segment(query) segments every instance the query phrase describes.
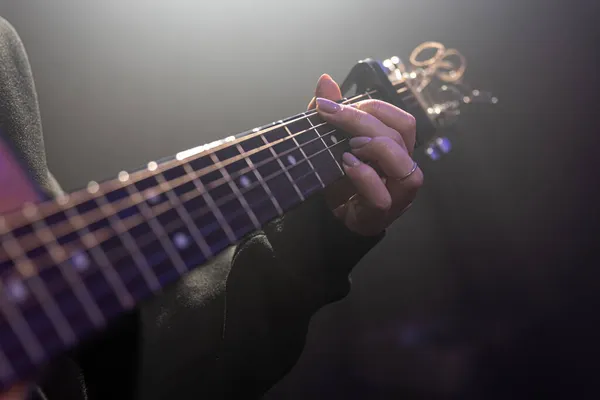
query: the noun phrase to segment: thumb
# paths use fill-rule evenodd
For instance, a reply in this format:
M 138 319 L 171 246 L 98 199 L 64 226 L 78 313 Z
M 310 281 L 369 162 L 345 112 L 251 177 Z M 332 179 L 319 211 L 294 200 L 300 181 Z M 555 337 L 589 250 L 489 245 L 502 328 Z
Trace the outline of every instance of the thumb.
M 311 101 L 307 109 L 312 109 L 316 107 L 316 98 L 319 97 L 334 101 L 338 101 L 342 99 L 342 95 L 339 87 L 337 83 L 327 74 L 323 74 L 318 80 L 315 92 L 315 97 Z

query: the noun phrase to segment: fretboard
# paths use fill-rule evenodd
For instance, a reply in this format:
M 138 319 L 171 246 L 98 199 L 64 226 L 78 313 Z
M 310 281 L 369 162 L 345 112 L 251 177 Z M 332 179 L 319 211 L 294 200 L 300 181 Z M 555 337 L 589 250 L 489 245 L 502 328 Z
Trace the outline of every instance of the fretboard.
M 188 150 L 160 162 L 151 162 L 144 168 L 132 173 L 122 172 L 117 179 L 99 183 L 91 182 L 87 188 L 43 203 L 26 205 L 16 213 L 0 218 L 0 312 L 4 317 L 0 322 L 0 391 L 27 376 L 53 357 L 77 344 L 94 332 L 102 329 L 119 315 L 175 282 L 188 272 L 204 264 L 228 247 L 282 215 L 343 176 L 341 156 L 349 148 L 345 135 L 323 121 L 315 111 L 308 111 L 211 144 Z M 349 103 L 379 96 L 375 90 L 342 101 Z

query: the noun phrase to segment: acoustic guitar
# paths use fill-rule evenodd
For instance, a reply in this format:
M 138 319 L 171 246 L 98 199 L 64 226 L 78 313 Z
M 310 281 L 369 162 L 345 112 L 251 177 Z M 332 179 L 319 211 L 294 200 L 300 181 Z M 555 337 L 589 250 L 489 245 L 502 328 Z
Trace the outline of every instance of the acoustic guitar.
M 120 172 L 115 179 L 100 183 L 90 182 L 85 188 L 54 199 L 44 199 L 6 142 L 0 140 L 0 189 L 3 197 L 0 222 L 0 393 L 18 382 L 28 381 L 48 362 L 86 340 L 91 334 L 101 332 L 116 318 L 212 258 L 223 250 L 296 206 L 342 177 L 341 155 L 349 149 L 345 135 L 322 120 L 315 111 L 308 111 L 215 142 L 180 152 L 173 157 L 151 162 L 137 172 Z M 368 59 L 356 64 L 341 87 L 345 105 L 370 98 L 388 101 L 413 114 L 417 121 L 417 142 L 432 159 L 442 156 L 451 148 L 447 139 L 435 135 L 454 122 L 463 105 L 475 102 L 496 103 L 496 99 L 488 94 L 468 88 L 463 79 L 466 63 L 462 54 L 439 43 L 427 42 L 415 49 L 407 64 L 396 57 L 383 61 Z

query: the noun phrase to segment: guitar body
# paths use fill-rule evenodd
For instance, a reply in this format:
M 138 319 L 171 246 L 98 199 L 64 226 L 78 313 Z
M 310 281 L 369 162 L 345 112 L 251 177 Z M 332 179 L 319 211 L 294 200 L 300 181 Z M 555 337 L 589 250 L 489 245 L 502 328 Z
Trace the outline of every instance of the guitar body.
M 36 203 L 42 200 L 39 191 L 26 172 L 23 168 L 22 164 L 6 141 L 0 135 L 0 215 L 17 209 L 27 202 Z
M 35 184 L 24 169 L 21 162 L 15 155 L 13 150 L 4 139 L 0 136 L 0 215 L 16 210 L 24 204 L 29 202 L 34 203 L 42 200 L 40 193 Z M 5 394 L 0 396 L 0 400 L 25 399 L 27 388 L 26 384 L 17 384 Z M 0 255 L 4 256 L 3 249 L 0 248 Z

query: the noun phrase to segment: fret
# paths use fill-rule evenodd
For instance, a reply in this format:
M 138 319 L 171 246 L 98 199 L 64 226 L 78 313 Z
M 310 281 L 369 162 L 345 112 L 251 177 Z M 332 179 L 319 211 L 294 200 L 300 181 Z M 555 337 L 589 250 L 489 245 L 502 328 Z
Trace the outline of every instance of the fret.
M 243 160 L 253 173 L 240 176 L 240 184 L 245 190 L 244 194 L 247 200 L 249 205 L 257 216 L 263 225 L 277 216 L 282 216 L 283 212 L 282 208 L 256 167 L 249 157 L 244 156 Z M 244 154 L 243 148 L 237 143 L 236 148 L 240 154 Z M 254 176 L 258 181 L 259 185 L 253 180 Z M 265 196 L 271 201 L 265 201 Z M 273 214 L 273 208 L 275 212 Z
M 194 191 L 195 187 L 193 182 L 188 182 L 175 188 L 171 187 L 170 182 L 180 178 L 188 178 L 183 166 L 178 166 L 161 173 L 157 173 L 156 178 L 161 187 L 166 194 L 170 202 L 173 206 L 180 219 L 184 221 L 187 226 L 187 233 L 179 232 L 177 238 L 182 238 L 182 235 L 193 238 L 195 246 L 202 255 L 204 261 L 208 260 L 212 255 L 212 250 L 208 244 L 193 220 L 190 214 L 181 201 L 181 197 L 188 193 Z M 191 248 L 191 245 L 186 245 L 184 249 Z M 198 264 L 191 266 L 189 267 L 194 267 Z
M 327 182 L 330 183 L 342 177 L 345 173 L 338 160 L 334 154 L 333 149 L 338 146 L 339 139 L 335 134 L 335 129 L 331 126 L 327 125 L 315 118 L 316 124 L 313 124 L 313 119 L 307 118 L 306 120 L 312 129 L 319 138 L 320 141 L 327 150 L 322 156 L 319 152 L 318 158 L 319 158 L 318 164 L 327 165 L 327 170 L 331 172 L 327 176 Z M 331 161 L 333 160 L 335 167 L 331 166 Z M 324 138 L 323 134 L 327 134 Z M 328 131 L 327 128 L 331 128 Z
M 134 202 L 138 203 L 138 207 L 148 225 L 152 229 L 150 230 L 158 239 L 161 244 L 161 248 L 165 251 L 180 277 L 188 271 L 185 263 L 170 240 L 168 235 L 164 228 L 158 220 L 151 206 L 144 202 L 144 199 L 140 193 L 139 188 L 140 180 L 134 185 L 127 185 L 126 188 L 129 195 Z M 156 184 L 151 188 L 158 191 L 158 182 L 153 178 Z
M 127 189 L 120 188 L 105 194 L 101 192 L 96 196 L 96 201 L 99 205 L 99 209 L 110 223 L 112 228 L 117 236 L 110 239 L 111 243 L 104 243 L 100 246 L 107 249 L 122 248 L 126 249 L 128 254 L 121 256 L 121 266 L 123 262 L 122 258 L 127 257 L 126 263 L 136 267 L 140 274 L 137 276 L 126 278 L 122 275 L 122 268 L 114 268 L 120 275 L 122 280 L 129 291 L 135 299 L 139 299 L 150 293 L 154 293 L 160 290 L 161 286 L 156 275 L 149 264 L 130 232 L 124 221 L 134 218 L 140 214 L 139 209 L 134 205 L 125 208 L 117 212 L 112 204 L 121 200 L 130 201 L 127 195 Z M 138 282 L 138 278 L 143 278 L 144 282 Z M 112 265 L 116 264 L 113 257 Z M 104 254 L 109 254 L 106 250 Z
M 204 222 L 208 223 L 210 228 L 205 228 L 201 222 L 198 226 L 203 228 L 205 239 L 209 235 L 213 235 L 213 240 L 208 241 L 214 253 L 218 253 L 213 246 L 220 248 L 224 245 L 224 241 L 217 239 L 222 231 L 228 240 L 227 244 L 233 243 L 237 240 L 234 231 L 208 191 L 204 184 L 205 180 L 218 179 L 218 170 L 201 176 L 197 171 L 213 166 L 212 160 L 207 155 L 196 159 L 191 162 L 184 165 L 184 169 L 196 187 L 197 191 L 200 193 L 200 197 L 187 202 L 189 206 L 195 207 L 194 218 L 200 218 Z M 214 226 L 215 221 L 218 226 Z
M 109 294 L 104 296 L 104 305 L 100 305 L 103 311 L 108 318 L 117 312 L 133 308 L 134 304 L 132 296 L 128 291 L 126 287 L 103 250 L 97 247 L 99 245 L 99 241 L 92 229 L 92 225 L 88 225 L 84 219 L 80 214 L 77 208 L 62 207 L 68 222 L 75 228 L 75 233 L 58 238 L 59 244 L 64 245 L 69 241 L 81 242 L 84 246 L 81 248 L 75 247 L 76 251 L 73 254 L 73 260 L 83 260 L 75 263 L 86 264 L 93 260 L 92 271 L 97 272 L 92 280 L 96 286 L 105 290 Z M 84 210 L 92 206 L 88 204 L 82 207 Z M 97 296 L 93 288 L 89 289 Z M 86 265 L 85 268 L 91 268 Z
M 123 290 L 126 295 L 131 296 L 127 288 L 120 289 L 120 285 L 124 285 L 122 279 L 109 262 L 102 263 L 106 259 L 105 239 L 111 235 L 98 231 L 96 235 L 104 234 L 100 239 L 88 232 L 82 236 L 76 231 L 71 234 L 57 238 L 58 245 L 66 251 L 64 264 L 66 270 L 70 270 L 73 274 L 77 274 L 83 285 L 92 296 L 106 322 L 126 308 L 116 292 Z M 74 323 L 81 331 L 85 331 L 88 321 L 82 319 L 85 313 L 78 313 L 73 308 L 78 306 L 76 294 L 71 290 L 64 290 L 64 279 L 59 268 L 45 268 L 40 271 L 40 277 L 55 295 L 64 313 L 73 317 Z M 93 250 L 88 250 L 87 246 L 93 246 Z M 93 253 L 101 256 L 93 256 Z
M 273 145 L 272 148 L 279 158 L 297 187 L 301 190 L 302 194 L 306 198 L 315 191 L 324 187 L 323 183 L 319 177 L 316 171 L 305 157 L 300 148 L 293 141 L 289 139 Z M 285 130 L 287 136 L 287 131 Z
M 310 118 L 304 118 L 293 122 L 289 125 L 291 132 L 297 132 L 296 139 L 299 144 L 305 153 L 310 159 L 314 167 L 319 173 L 324 184 L 328 185 L 343 176 L 343 171 L 331 152 L 328 148 L 329 146 L 321 136 L 317 128 L 312 123 Z
M 207 196 L 213 200 L 216 208 L 231 229 L 234 235 L 234 242 L 236 242 L 255 229 L 258 229 L 248 213 L 247 208 L 242 204 L 241 200 L 231 186 L 224 176 L 222 169 L 218 169 L 200 176 L 199 180 L 206 191 Z M 216 161 L 211 157 L 210 161 L 213 165 Z
M 282 210 L 287 210 L 299 203 L 304 199 L 302 193 L 293 180 L 279 158 L 273 152 L 273 148 L 267 148 L 250 155 L 248 158 L 253 164 L 258 172 L 263 178 L 273 197 L 276 199 Z M 262 136 L 255 138 L 259 141 L 263 141 Z M 242 142 L 241 147 L 244 148 L 246 142 Z
M 288 179 L 297 193 L 300 201 L 304 201 L 305 197 L 301 189 L 297 184 L 278 155 L 273 146 L 269 146 L 268 150 L 275 159 L 280 168 Z M 270 143 L 286 137 L 287 133 L 283 128 L 279 128 L 268 132 L 260 136 L 265 145 Z M 273 176 L 269 176 L 271 182 L 270 186 L 272 191 L 275 191 L 275 187 L 282 184 L 283 179 Z M 288 163 L 296 162 L 297 155 L 288 154 Z M 297 203 L 296 198 L 286 201 L 293 205 Z M 259 172 L 265 176 L 269 175 L 260 170 L 265 168 L 259 166 Z M 259 152 L 251 157 L 252 160 L 256 159 Z
M 246 196 L 246 190 L 251 189 L 253 172 L 249 170 L 248 163 L 238 150 L 238 146 L 230 146 L 212 154 L 211 157 L 215 164 L 219 165 L 221 161 L 224 161 L 238 158 L 239 160 L 220 168 L 220 172 L 226 179 L 228 184 L 239 201 L 244 210 L 247 214 L 255 229 L 259 230 L 264 221 L 260 221 L 250 206 Z M 233 180 L 232 175 L 236 178 L 236 181 Z M 232 207 L 236 207 L 235 203 Z M 241 176 L 236 176 L 241 174 Z
M 19 355 L 22 353 L 27 354 L 29 358 L 34 364 L 38 364 L 44 361 L 45 357 L 45 352 L 34 332 L 25 319 L 24 315 L 20 311 L 16 302 L 11 300 L 9 296 L 10 289 L 6 286 L 11 284 L 0 279 L 0 310 L 5 318 L 4 321 L 10 329 L 0 329 L 4 353 L 10 356 L 11 351 L 15 352 Z M 12 360 L 20 360 L 20 358 L 8 357 Z
M 318 181 L 318 182 L 323 189 L 326 185 L 316 168 L 314 167 L 313 162 L 318 160 L 310 160 L 315 156 L 307 156 L 307 155 L 303 147 L 305 146 L 310 146 L 311 143 L 306 143 L 302 147 L 300 144 L 297 137 L 293 135 L 301 130 L 299 130 L 292 133 L 286 124 L 285 129 L 286 131 L 296 147 L 298 148 L 300 153 L 302 154 L 303 158 L 308 165 L 310 169 L 314 171 L 314 174 Z M 310 132 L 304 132 L 301 134 L 306 134 Z
M 70 325 L 48 290 L 44 283 L 37 274 L 36 268 L 13 235 L 10 230 L 5 230 L 2 245 L 7 254 L 13 259 L 19 273 L 18 277 L 26 286 L 30 290 L 30 294 L 35 297 L 49 318 L 51 324 L 58 335 L 64 344 L 71 344 L 75 342 L 76 337 Z M 44 337 L 45 342 L 48 339 L 47 335 L 51 335 L 50 331 L 46 330 Z M 40 334 L 40 330 L 33 329 L 38 336 Z
M 76 326 L 85 332 L 91 331 L 92 329 L 100 327 L 105 324 L 105 320 L 100 310 L 94 301 L 93 297 L 81 278 L 81 276 L 77 274 L 72 265 L 65 265 L 65 260 L 68 260 L 65 250 L 58 243 L 57 239 L 43 218 L 32 222 L 37 238 L 46 246 L 43 248 L 49 254 L 54 266 L 43 267 L 40 272 L 40 277 L 48 286 L 48 281 L 45 281 L 42 275 L 44 271 L 51 271 L 57 268 L 62 278 L 70 285 L 70 290 L 64 290 L 62 298 L 57 298 L 57 302 L 64 315 L 71 320 L 71 325 Z M 32 251 L 27 254 L 31 260 L 35 256 L 40 257 L 40 255 L 34 255 Z M 78 316 L 79 324 L 75 325 L 72 318 Z
M 347 134 L 343 131 L 337 129 L 323 120 L 317 113 L 309 117 L 308 120 L 310 124 L 316 127 L 314 130 L 321 139 L 324 145 L 328 149 L 327 151 L 337 166 L 338 171 L 342 174 L 346 174 L 345 173 L 342 167 L 342 159 L 343 153 L 350 150 L 347 138 Z M 333 166 L 329 166 L 328 169 L 333 169 Z M 337 176 L 337 172 L 331 177 Z M 343 175 L 338 175 L 336 179 Z M 327 160 L 328 164 L 331 160 Z

